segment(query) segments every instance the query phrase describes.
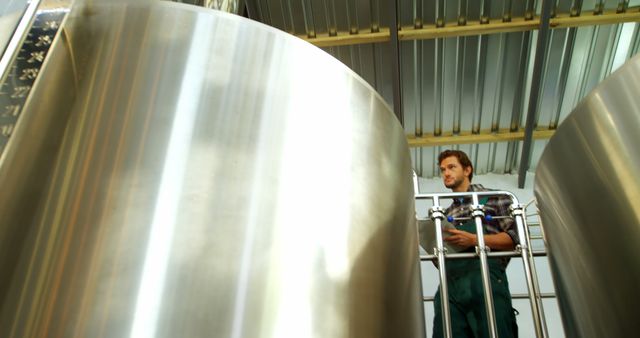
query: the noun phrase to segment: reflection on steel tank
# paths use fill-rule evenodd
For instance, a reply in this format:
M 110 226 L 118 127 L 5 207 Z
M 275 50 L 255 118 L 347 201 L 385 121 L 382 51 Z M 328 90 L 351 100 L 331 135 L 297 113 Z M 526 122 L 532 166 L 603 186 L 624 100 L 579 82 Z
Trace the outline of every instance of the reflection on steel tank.
M 0 171 L 0 337 L 424 337 L 424 325 L 410 156 L 403 130 L 382 98 L 356 74 L 324 52 L 288 34 L 235 15 L 197 7 L 161 1 L 108 4 L 95 3 L 72 7 L 51 49 L 20 120 L 2 156 Z
M 535 193 L 548 247 L 553 275 L 567 337 L 635 337 L 640 331 L 637 308 L 640 297 L 640 203 L 640 153 L 638 149 L 640 142 L 640 57 L 635 57 L 608 78 L 584 99 L 560 126 L 546 148 L 536 170 Z

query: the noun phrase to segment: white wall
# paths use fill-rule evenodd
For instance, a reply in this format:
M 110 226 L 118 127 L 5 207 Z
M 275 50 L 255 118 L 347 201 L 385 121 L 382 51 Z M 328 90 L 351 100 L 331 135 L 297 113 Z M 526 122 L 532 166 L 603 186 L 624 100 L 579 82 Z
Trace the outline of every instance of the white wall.
M 517 188 L 517 175 L 505 175 L 487 174 L 473 177 L 473 183 L 481 184 L 488 188 L 504 190 L 514 193 L 521 204 L 526 204 L 533 200 L 533 187 L 534 175 L 529 173 L 524 190 Z M 532 319 L 530 304 L 527 299 L 513 300 L 514 306 L 520 313 L 517 317 L 520 338 L 536 337 Z M 545 315 L 548 329 L 549 337 L 565 337 L 556 300 L 552 299 L 545 299 L 542 304 Z M 513 258 L 507 269 L 508 277 L 512 294 L 520 294 L 527 293 L 527 286 L 521 258 Z M 431 262 L 421 262 L 423 290 L 425 296 L 434 296 L 439 283 L 438 273 Z M 547 259 L 546 257 L 538 257 L 535 261 L 535 267 L 537 271 L 541 292 L 546 293 L 555 293 Z M 419 178 L 418 181 L 421 193 L 450 192 L 444 186 L 440 178 L 428 179 Z M 425 302 L 425 313 L 428 338 L 432 336 L 433 320 L 433 302 Z M 419 218 L 427 218 L 430 203 L 425 201 L 416 201 L 416 211 Z M 545 246 L 542 240 L 537 240 L 532 243 L 533 249 L 541 249 Z M 526 210 L 528 214 L 535 214 L 535 206 L 533 202 Z M 528 221 L 536 220 L 536 216 L 529 216 Z M 421 254 L 426 253 L 421 249 Z M 532 234 L 536 233 L 532 229 Z

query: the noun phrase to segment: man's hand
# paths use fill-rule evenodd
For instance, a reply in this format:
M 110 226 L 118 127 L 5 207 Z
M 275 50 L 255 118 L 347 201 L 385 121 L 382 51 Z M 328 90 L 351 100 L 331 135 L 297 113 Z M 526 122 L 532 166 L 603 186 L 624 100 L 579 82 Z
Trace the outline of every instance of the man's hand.
M 477 235 L 475 234 L 460 230 L 454 229 L 446 229 L 444 230 L 452 235 L 445 238 L 444 237 L 444 241 L 451 243 L 464 248 L 472 247 L 477 245 Z
M 460 230 L 454 229 L 445 229 L 445 231 L 452 234 L 443 240 L 467 249 L 469 247 L 477 246 L 477 235 L 475 234 Z M 497 234 L 488 234 L 484 236 L 485 245 L 494 250 L 514 250 L 515 246 L 512 239 L 507 233 L 502 232 Z

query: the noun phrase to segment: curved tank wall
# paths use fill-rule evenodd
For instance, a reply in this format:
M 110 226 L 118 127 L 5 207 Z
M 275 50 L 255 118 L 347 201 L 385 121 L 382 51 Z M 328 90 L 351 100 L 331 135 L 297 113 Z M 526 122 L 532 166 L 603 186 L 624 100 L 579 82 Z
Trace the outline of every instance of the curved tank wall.
M 0 160 L 0 337 L 422 337 L 424 333 L 410 156 L 403 130 L 379 95 L 348 68 L 315 47 L 275 29 L 229 14 L 168 2 L 80 5 L 72 8 L 36 82 L 20 120 Z
M 640 156 L 637 148 L 640 142 L 640 56 L 631 60 L 608 78 L 583 100 L 560 126 L 546 148 L 536 170 L 535 193 L 548 247 L 550 261 L 566 332 L 568 337 L 614 337 L 635 336 L 640 329 L 640 323 L 637 319 L 636 300 L 640 298 L 640 254 L 638 250 L 640 243 Z

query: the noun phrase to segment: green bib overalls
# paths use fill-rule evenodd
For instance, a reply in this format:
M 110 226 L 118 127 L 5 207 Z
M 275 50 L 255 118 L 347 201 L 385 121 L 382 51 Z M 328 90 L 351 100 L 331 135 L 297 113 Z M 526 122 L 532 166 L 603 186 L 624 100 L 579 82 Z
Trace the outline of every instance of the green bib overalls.
M 446 272 L 450 306 L 452 334 L 454 338 L 472 337 L 479 338 L 490 337 L 485 307 L 483 286 L 480 270 L 480 261 L 477 257 L 472 259 L 452 259 L 446 261 Z M 490 258 L 488 260 L 496 320 L 496 324 L 499 338 L 508 338 L 517 337 L 517 327 L 505 270 L 498 258 Z M 435 312 L 433 338 L 444 337 L 441 309 L 440 287 L 435 295 L 434 306 Z M 476 227 L 473 219 L 455 228 L 476 234 Z

